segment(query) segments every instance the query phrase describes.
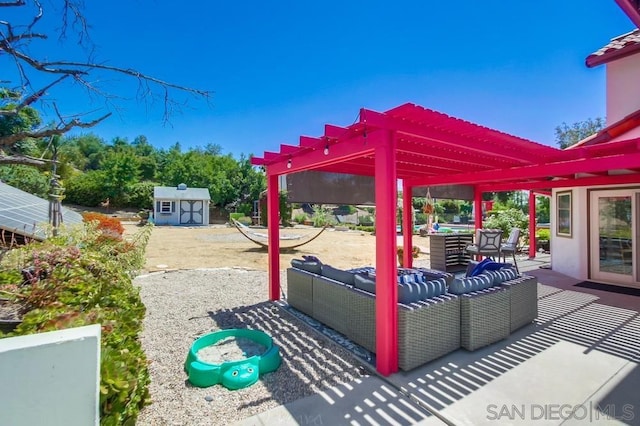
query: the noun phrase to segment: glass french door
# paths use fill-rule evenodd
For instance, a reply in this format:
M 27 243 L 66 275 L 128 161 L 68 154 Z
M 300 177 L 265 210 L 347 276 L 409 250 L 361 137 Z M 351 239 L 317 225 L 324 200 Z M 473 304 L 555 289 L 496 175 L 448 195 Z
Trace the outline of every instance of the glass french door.
M 634 287 L 640 287 L 638 269 L 638 260 L 637 233 L 640 228 L 637 224 L 640 201 L 640 192 L 636 190 L 607 190 L 603 191 L 591 191 L 590 199 L 591 221 L 591 252 L 590 256 L 591 276 L 593 280 Z

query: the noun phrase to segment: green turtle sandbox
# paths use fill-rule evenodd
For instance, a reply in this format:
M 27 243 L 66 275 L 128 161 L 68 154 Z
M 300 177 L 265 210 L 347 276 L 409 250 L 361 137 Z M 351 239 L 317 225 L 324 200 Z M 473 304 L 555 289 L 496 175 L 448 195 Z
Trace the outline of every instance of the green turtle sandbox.
M 184 369 L 188 376 L 189 383 L 197 387 L 208 387 L 219 383 L 231 390 L 235 390 L 247 387 L 257 382 L 260 375 L 274 371 L 280 366 L 281 360 L 278 346 L 274 344 L 272 338 L 267 334 L 259 330 L 241 329 L 228 329 L 211 333 L 203 336 L 194 341 L 189 351 L 185 362 Z M 246 358 L 214 364 L 205 362 L 199 359 L 197 355 L 198 351 L 229 337 L 242 337 L 253 341 L 265 347 L 264 353 Z

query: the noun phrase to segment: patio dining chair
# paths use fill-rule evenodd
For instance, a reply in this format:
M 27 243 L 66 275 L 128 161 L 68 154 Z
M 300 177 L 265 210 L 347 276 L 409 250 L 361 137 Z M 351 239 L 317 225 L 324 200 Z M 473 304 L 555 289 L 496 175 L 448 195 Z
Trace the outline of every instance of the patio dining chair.
M 496 257 L 500 258 L 500 253 L 502 238 L 502 230 L 484 229 L 479 229 L 477 232 L 476 244 L 470 245 L 466 247 L 465 251 L 471 255 L 489 257 L 495 260 Z
M 515 268 L 519 275 L 519 270 L 517 264 L 515 255 L 518 250 L 518 246 L 521 229 L 517 228 L 513 228 L 511 231 L 507 241 L 500 246 L 500 255 L 505 263 L 507 254 L 511 254 Z

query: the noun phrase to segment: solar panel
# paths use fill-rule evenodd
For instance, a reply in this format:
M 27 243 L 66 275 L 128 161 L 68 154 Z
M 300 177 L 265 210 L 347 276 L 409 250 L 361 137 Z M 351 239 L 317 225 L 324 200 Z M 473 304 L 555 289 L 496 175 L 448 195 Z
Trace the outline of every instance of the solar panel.
M 27 237 L 42 240 L 47 236 L 45 230 L 49 222 L 49 201 L 43 199 L 13 187 L 0 181 L 0 228 Z M 80 224 L 83 220 L 80 214 L 66 208 L 62 207 L 62 223 L 66 225 Z

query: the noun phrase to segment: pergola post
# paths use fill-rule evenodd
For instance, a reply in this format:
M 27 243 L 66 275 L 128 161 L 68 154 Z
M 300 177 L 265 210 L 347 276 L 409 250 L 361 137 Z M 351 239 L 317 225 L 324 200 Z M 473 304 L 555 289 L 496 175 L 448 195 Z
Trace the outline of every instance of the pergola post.
M 535 235 L 536 231 L 536 195 L 532 190 L 529 193 L 529 258 L 533 260 L 536 256 L 536 239 Z
M 407 184 L 406 181 L 403 181 L 403 222 L 402 226 L 403 238 L 403 266 L 409 268 L 413 267 L 413 255 L 412 250 L 413 246 L 412 242 L 413 236 L 413 220 L 412 187 Z
M 271 301 L 279 300 L 280 296 L 279 248 L 279 198 L 278 175 L 267 173 L 267 213 L 268 235 L 268 250 L 269 272 L 269 297 Z
M 482 216 L 483 218 L 482 209 L 482 191 L 478 187 L 474 187 L 474 223 L 475 229 L 482 229 Z
M 376 339 L 377 371 L 384 376 L 388 376 L 398 371 L 398 333 L 397 284 L 396 223 L 397 189 L 395 151 L 393 134 L 389 133 L 386 140 L 375 148 L 375 156 L 376 248 Z

